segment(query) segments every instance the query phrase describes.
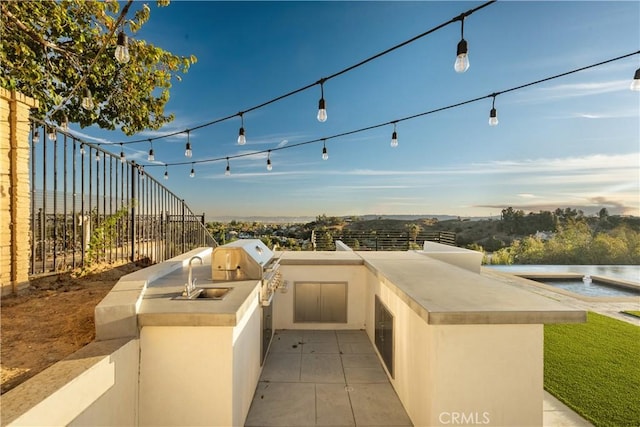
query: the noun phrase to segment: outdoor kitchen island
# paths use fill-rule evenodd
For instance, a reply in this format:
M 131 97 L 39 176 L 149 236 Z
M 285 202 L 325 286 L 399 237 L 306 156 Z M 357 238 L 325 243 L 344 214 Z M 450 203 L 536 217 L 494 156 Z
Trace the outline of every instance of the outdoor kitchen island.
M 586 313 L 478 273 L 479 267 L 470 269 L 464 248 L 434 260 L 426 251 L 388 252 L 277 252 L 282 280 L 268 302 L 273 314 L 272 329 L 337 330 L 365 330 L 414 426 L 462 424 L 505 425 L 542 425 L 543 377 L 543 323 L 585 322 Z M 137 425 L 202 425 L 241 426 L 245 422 L 262 371 L 261 352 L 264 315 L 262 280 L 211 281 L 211 248 L 201 248 L 166 262 L 132 274 L 96 310 L 97 339 L 114 339 L 120 336 L 138 336 L 140 351 Z M 178 300 L 187 278 L 189 260 L 197 254 L 204 262 L 191 265 L 198 287 L 224 286 L 233 288 L 222 300 Z M 115 306 L 118 292 L 124 293 L 144 282 L 137 292 L 141 297 L 126 312 Z M 317 313 L 305 314 L 296 306 L 313 302 L 318 300 Z M 339 310 L 325 306 L 331 301 L 338 301 Z
M 191 253 L 185 265 L 151 282 L 146 288 L 138 311 L 137 320 L 140 333 L 140 366 L 139 425 L 212 425 L 229 426 L 242 425 L 250 406 L 261 370 L 262 345 L 268 346 L 273 331 L 270 327 L 265 344 L 262 312 L 269 301 L 262 299 L 263 281 L 258 277 L 236 280 L 236 265 L 233 266 L 234 277 L 224 280 L 212 280 L 212 252 L 209 248 L 202 253 Z M 196 291 L 203 289 L 229 290 L 223 295 L 215 298 L 183 298 L 185 283 L 190 276 L 195 280 Z M 260 241 L 254 241 L 251 246 L 271 253 Z

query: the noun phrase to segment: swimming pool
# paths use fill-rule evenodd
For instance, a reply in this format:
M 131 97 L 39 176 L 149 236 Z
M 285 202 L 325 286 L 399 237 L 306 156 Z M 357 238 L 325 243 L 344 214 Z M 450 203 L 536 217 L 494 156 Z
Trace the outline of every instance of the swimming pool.
M 579 277 L 573 278 L 537 278 L 521 276 L 549 286 L 553 286 L 566 291 L 590 297 L 631 297 L 636 296 L 640 297 L 640 289 L 634 289 L 630 287 L 622 286 L 592 278 L 590 282 L 586 281 Z
M 486 265 L 485 268 L 511 274 L 520 277 L 537 282 L 541 287 L 578 298 L 589 300 L 594 298 L 607 300 L 620 299 L 627 301 L 640 301 L 640 266 L 632 265 L 619 266 L 615 265 Z M 583 280 L 585 276 L 591 278 L 591 282 L 587 283 Z

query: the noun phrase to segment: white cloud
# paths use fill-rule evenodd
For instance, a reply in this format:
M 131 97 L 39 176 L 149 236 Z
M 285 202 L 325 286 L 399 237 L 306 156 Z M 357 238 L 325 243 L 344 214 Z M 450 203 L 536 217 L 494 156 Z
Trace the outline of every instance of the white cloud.
M 573 119 L 577 118 L 592 119 L 602 119 L 623 118 L 627 118 L 632 117 L 637 118 L 639 114 L 638 107 L 634 108 L 613 110 L 607 110 L 607 112 L 577 112 L 566 114 L 561 114 L 550 116 L 546 116 L 547 119 Z
M 100 138 L 92 136 L 76 130 L 70 130 L 70 133 L 76 137 L 80 139 L 84 139 L 88 142 L 93 142 L 99 144 L 110 145 L 117 144 L 113 142 L 104 138 Z
M 506 160 L 476 163 L 449 168 L 435 168 L 427 170 L 390 170 L 356 169 L 340 173 L 345 175 L 360 176 L 411 176 L 434 175 L 440 176 L 447 175 L 465 175 L 478 174 L 485 175 L 508 174 L 547 174 L 553 172 L 561 173 L 569 177 L 573 173 L 583 172 L 591 174 L 597 171 L 618 172 L 622 171 L 626 175 L 635 170 L 637 177 L 637 170 L 640 166 L 640 153 L 606 155 L 604 154 L 596 154 L 579 157 L 553 158 L 544 158 L 520 160 Z
M 345 185 L 343 186 L 333 186 L 325 187 L 326 189 L 349 190 L 371 190 L 392 189 L 401 189 L 414 188 L 413 186 L 403 185 Z
M 629 82 L 628 80 L 615 80 L 611 81 L 591 82 L 582 83 L 562 84 L 557 84 L 552 86 L 542 87 L 539 89 L 541 92 L 554 93 L 564 96 L 580 96 L 604 93 L 612 92 L 622 90 L 628 90 Z
M 611 80 L 607 81 L 574 83 L 564 83 L 547 86 L 540 86 L 524 92 L 512 102 L 519 103 L 537 103 L 545 101 L 567 98 L 572 98 L 618 92 L 624 92 L 628 91 L 629 85 L 629 80 Z

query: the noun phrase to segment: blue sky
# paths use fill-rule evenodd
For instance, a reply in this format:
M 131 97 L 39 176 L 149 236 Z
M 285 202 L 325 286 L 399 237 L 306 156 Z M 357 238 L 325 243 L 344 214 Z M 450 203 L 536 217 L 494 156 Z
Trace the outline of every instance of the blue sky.
M 640 2 L 496 2 L 465 19 L 465 37 L 469 45 L 470 69 L 459 75 L 453 68 L 461 24 L 449 26 L 324 84 L 328 120 L 321 124 L 316 118 L 320 87 L 316 87 L 244 115 L 247 145 L 236 145 L 239 118 L 190 132 L 194 155 L 190 161 L 183 157 L 186 133 L 153 142 L 157 166 L 144 168 L 187 202 L 194 212 L 205 212 L 208 217 L 352 215 L 375 214 L 448 214 L 464 216 L 496 215 L 509 206 L 529 212 L 570 206 L 592 214 L 605 206 L 610 213 L 640 215 L 640 94 L 628 89 L 635 70 L 640 66 L 640 55 L 496 97 L 499 126 L 488 126 L 491 98 L 397 124 L 399 147 L 390 148 L 392 125 L 326 141 L 330 159 L 321 159 L 322 142 L 271 152 L 273 171 L 266 170 L 266 154 L 230 159 L 231 176 L 224 176 L 226 161 L 195 163 L 196 178 L 189 178 L 190 164 L 179 166 L 172 163 L 207 160 L 295 144 L 379 124 L 479 97 L 640 50 Z M 118 142 L 153 137 L 186 129 L 245 110 L 325 77 L 434 27 L 482 3 L 476 2 L 173 2 L 167 8 L 152 7 L 150 20 L 135 36 L 180 55 L 194 54 L 198 60 L 180 82 L 175 82 L 166 111 L 175 113 L 176 120 L 159 130 L 130 137 L 90 127 L 75 132 L 91 142 L 114 142 L 113 152 L 120 152 Z M 145 165 L 149 143 L 125 145 L 127 157 Z M 169 181 L 161 180 L 168 163 Z

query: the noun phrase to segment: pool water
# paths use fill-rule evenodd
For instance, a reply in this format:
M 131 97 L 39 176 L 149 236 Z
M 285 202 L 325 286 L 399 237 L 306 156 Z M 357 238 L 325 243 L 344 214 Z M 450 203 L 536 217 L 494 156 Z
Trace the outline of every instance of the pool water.
M 515 264 L 513 265 L 488 265 L 484 267 L 516 275 L 527 273 L 539 273 L 550 274 L 557 273 L 574 273 L 584 275 L 597 276 L 632 282 L 640 286 L 640 265 L 519 265 Z
M 589 283 L 585 283 L 582 278 L 562 279 L 551 279 L 529 278 L 529 280 L 533 280 L 537 282 L 556 287 L 570 292 L 592 297 L 625 297 L 640 296 L 640 290 L 633 289 L 601 282 L 594 279 Z

